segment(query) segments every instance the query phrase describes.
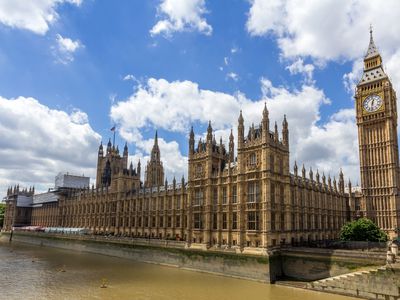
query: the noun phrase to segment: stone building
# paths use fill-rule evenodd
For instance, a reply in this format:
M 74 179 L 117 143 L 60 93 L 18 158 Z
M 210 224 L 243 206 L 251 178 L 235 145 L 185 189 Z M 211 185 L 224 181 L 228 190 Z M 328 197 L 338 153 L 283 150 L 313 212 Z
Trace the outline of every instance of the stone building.
M 188 247 L 204 249 L 226 247 L 241 249 L 256 249 L 261 253 L 268 248 L 282 244 L 291 244 L 337 238 L 339 230 L 347 219 L 348 200 L 344 191 L 344 181 L 342 172 L 337 182 L 310 170 L 307 178 L 304 165 L 299 175 L 296 164 L 292 175 L 289 170 L 289 128 L 287 120 L 283 118 L 281 135 L 276 124 L 271 132 L 268 111 L 265 105 L 259 126 L 252 125 L 245 136 L 244 120 L 240 112 L 238 123 L 238 144 L 236 157 L 234 137 L 231 132 L 228 150 L 222 141 L 216 142 L 210 121 L 207 131 L 207 138 L 195 145 L 193 128 L 190 133 L 189 144 L 188 181 L 173 179 L 172 183 L 163 182 L 164 174 L 156 133 L 150 159 L 147 165 L 144 185 L 140 180 L 140 161 L 135 169 L 127 163 L 128 151 L 126 144 L 122 157 L 117 148 L 109 142 L 105 154 L 102 143 L 99 147 L 96 187 L 74 188 L 56 192 L 57 201 L 33 201 L 31 225 L 86 228 L 95 234 L 108 234 L 138 237 L 186 240 Z M 11 227 L 10 222 L 6 222 L 6 227 Z M 13 203 L 10 197 L 7 203 Z
M 400 182 L 397 125 L 397 98 L 391 82 L 383 69 L 381 56 L 374 42 L 371 28 L 369 48 L 364 58 L 364 69 L 362 77 L 356 88 L 355 99 L 359 141 L 359 149 L 362 197 L 361 201 L 360 214 L 373 220 L 392 237 L 397 236 L 400 228 L 400 200 L 399 192 Z
M 65 189 L 57 193 L 59 200 L 44 213 L 32 206 L 33 225 L 87 228 L 94 234 L 107 234 L 143 238 L 176 239 L 187 241 L 187 247 L 204 249 L 229 248 L 240 252 L 265 253 L 266 249 L 284 244 L 294 244 L 335 239 L 345 221 L 365 216 L 371 217 L 389 232 L 395 232 L 398 215 L 398 179 L 397 120 L 396 97 L 389 80 L 382 70 L 380 56 L 376 49 L 371 35 L 370 45 L 365 60 L 365 71 L 356 91 L 357 122 L 359 130 L 362 190 L 352 188 L 350 181 L 346 190 L 344 176 L 340 169 L 337 180 L 301 166 L 301 171 L 295 162 L 292 173 L 289 166 L 289 121 L 283 116 L 280 133 L 276 123 L 271 127 L 267 105 L 260 114 L 260 124 L 245 128 L 245 122 L 241 111 L 238 119 L 236 148 L 232 131 L 226 147 L 222 140 L 217 142 L 210 122 L 207 129 L 206 139 L 195 142 L 193 127 L 189 134 L 188 179 L 173 180 L 170 184 L 164 178 L 164 171 L 156 132 L 150 159 L 145 168 L 144 183 L 141 182 L 141 165 L 139 161 L 134 169 L 132 162 L 128 168 L 128 148 L 126 143 L 121 157 L 118 148 L 109 141 L 105 153 L 101 143 L 98 154 L 96 185 L 91 187 Z M 16 205 L 15 195 L 10 193 L 6 198 L 7 205 L 5 228 L 10 229 L 15 219 L 9 217 L 11 205 Z

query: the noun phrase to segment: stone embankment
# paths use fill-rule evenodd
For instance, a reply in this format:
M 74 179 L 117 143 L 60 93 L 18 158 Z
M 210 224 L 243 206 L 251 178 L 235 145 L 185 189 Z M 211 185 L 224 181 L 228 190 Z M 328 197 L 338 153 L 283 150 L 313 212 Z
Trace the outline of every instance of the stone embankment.
M 361 271 L 350 273 L 316 281 L 307 284 L 308 289 L 345 295 L 358 297 L 368 299 L 372 299 L 395 300 L 400 299 L 400 265 L 397 264 L 393 265 L 389 265 L 377 268 L 372 268 Z
M 15 232 L 13 236 L 13 241 L 32 244 L 40 246 L 53 247 L 76 251 L 82 251 L 130 259 L 145 262 L 164 265 L 227 276 L 273 283 L 277 280 L 286 279 L 308 281 L 320 279 L 356 271 L 362 268 L 384 265 L 386 257 L 385 252 L 377 251 L 339 250 L 295 247 L 289 248 L 280 248 L 262 252 L 258 252 L 253 249 L 245 249 L 241 252 L 237 252 L 238 249 L 230 248 L 214 248 L 206 249 L 187 246 L 185 242 L 148 239 L 78 235 L 66 235 L 43 233 Z M 7 233 L 3 233 L 1 240 L 6 241 L 11 236 Z

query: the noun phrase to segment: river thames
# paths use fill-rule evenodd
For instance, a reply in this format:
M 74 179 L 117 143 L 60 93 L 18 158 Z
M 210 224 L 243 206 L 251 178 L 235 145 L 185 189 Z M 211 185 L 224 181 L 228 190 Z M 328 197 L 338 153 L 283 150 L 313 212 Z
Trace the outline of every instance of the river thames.
M 241 300 L 245 299 L 286 300 L 290 299 L 315 300 L 354 299 L 347 297 L 320 293 L 244 280 L 225 277 L 138 262 L 95 254 L 67 251 L 56 249 L 28 245 L 14 242 L 10 245 L 6 242 L 0 242 L 0 299 L 7 299 L 126 299 L 145 300 L 149 299 L 172 300 L 211 300 L 218 299 Z M 104 284 L 107 288 L 100 288 Z

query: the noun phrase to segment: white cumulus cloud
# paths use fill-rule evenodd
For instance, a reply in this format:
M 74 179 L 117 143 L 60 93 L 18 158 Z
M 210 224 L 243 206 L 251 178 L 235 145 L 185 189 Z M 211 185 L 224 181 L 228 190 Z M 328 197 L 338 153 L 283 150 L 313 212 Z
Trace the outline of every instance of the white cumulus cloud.
M 0 191 L 3 196 L 7 186 L 18 184 L 23 186 L 35 185 L 39 191 L 54 186 L 54 177 L 59 172 L 67 172 L 94 177 L 97 155 L 97 151 L 101 136 L 91 128 L 86 113 L 76 109 L 70 114 L 60 110 L 51 109 L 33 98 L 19 97 L 15 99 L 0 98 L 0 134 L 2 138 L 0 142 Z
M 79 49 L 84 47 L 80 41 L 79 40 L 75 40 L 75 41 L 69 38 L 64 37 L 57 33 L 56 37 L 56 41 L 57 45 L 55 49 L 55 54 L 59 62 L 66 64 L 73 61 L 74 59 L 74 53 Z
M 400 2 L 396 0 L 378 1 L 348 0 L 329 0 L 325 1 L 313 0 L 308 1 L 296 0 L 251 0 L 246 27 L 251 36 L 271 35 L 275 37 L 283 58 L 290 59 L 311 57 L 317 65 L 322 66 L 328 61 L 361 61 L 367 49 L 369 38 L 369 25 L 373 25 L 375 42 L 381 52 L 389 74 L 393 79 L 395 87 L 400 90 L 400 69 L 396 67 L 400 56 L 400 36 L 397 32 L 396 25 L 400 17 Z M 359 76 L 359 62 L 353 67 L 353 72 L 347 74 L 344 81 L 347 89 L 352 89 Z
M 312 82 L 313 74 L 315 68 L 314 65 L 310 64 L 304 64 L 304 63 L 303 59 L 299 58 L 290 65 L 285 68 L 288 69 L 291 74 L 302 74 L 305 76 L 305 80 L 310 83 Z
M 57 20 L 59 16 L 56 10 L 58 5 L 64 3 L 70 3 L 79 6 L 83 0 L 0 0 L 0 23 L 11 27 L 28 30 L 40 35 L 44 35 L 49 30 L 49 26 Z
M 280 86 L 275 86 L 266 78 L 261 79 L 261 88 L 264 96 L 257 100 L 248 99 L 245 95 L 238 93 L 232 95 L 215 91 L 200 89 L 197 83 L 189 81 L 176 81 L 170 82 L 164 79 L 158 79 L 150 78 L 136 90 L 132 96 L 125 100 L 117 102 L 112 106 L 110 114 L 113 121 L 118 124 L 121 136 L 139 146 L 142 157 L 151 150 L 152 140 L 144 140 L 140 131 L 150 128 L 157 128 L 169 131 L 177 132 L 187 135 L 191 124 L 198 123 L 205 125 L 210 119 L 217 138 L 223 136 L 225 144 L 232 127 L 236 137 L 238 113 L 242 108 L 246 126 L 260 124 L 264 103 L 266 103 L 270 112 L 270 121 L 271 129 L 276 120 L 280 129 L 284 113 L 289 121 L 291 162 L 296 159 L 299 163 L 304 162 L 327 173 L 337 174 L 342 165 L 350 178 L 358 178 L 357 150 L 356 139 L 357 132 L 351 111 L 343 110 L 336 113 L 326 123 L 320 124 L 320 108 L 324 105 L 329 105 L 330 101 L 325 95 L 323 91 L 310 84 L 304 83 L 300 89 L 290 89 Z M 168 159 L 166 152 L 178 162 L 180 166 L 173 166 L 171 161 L 167 163 L 170 174 L 177 174 L 186 169 L 186 157 L 182 155 L 176 142 L 163 142 L 162 157 Z M 347 149 L 341 152 L 337 146 L 338 143 L 342 143 L 340 149 Z M 198 136 L 203 136 L 205 132 L 197 132 Z M 187 147 L 186 141 L 181 147 Z M 332 136 L 331 142 L 326 141 Z M 332 149 L 336 143 L 336 149 Z
M 161 20 L 158 21 L 150 31 L 151 35 L 155 35 L 162 34 L 166 36 L 171 36 L 174 32 L 193 31 L 197 31 L 206 35 L 211 35 L 212 31 L 212 27 L 207 22 L 204 17 L 207 12 L 204 0 L 161 0 L 161 1 L 158 7 L 158 13 Z

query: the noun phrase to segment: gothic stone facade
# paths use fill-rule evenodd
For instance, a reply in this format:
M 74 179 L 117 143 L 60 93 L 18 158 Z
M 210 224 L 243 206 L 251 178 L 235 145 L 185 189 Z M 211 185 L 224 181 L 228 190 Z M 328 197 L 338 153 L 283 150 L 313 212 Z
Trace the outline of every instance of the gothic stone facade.
M 259 249 L 259 251 L 282 244 L 295 244 L 301 242 L 337 239 L 340 228 L 346 221 L 363 216 L 370 217 L 391 234 L 397 231 L 399 205 L 397 192 L 399 185 L 396 96 L 389 80 L 382 70 L 380 57 L 371 37 L 370 45 L 365 60 L 365 71 L 356 91 L 356 106 L 359 135 L 362 190 L 354 192 L 349 181 L 346 193 L 343 174 L 340 170 L 337 182 L 309 169 L 307 176 L 304 165 L 299 173 L 296 163 L 292 174 L 289 170 L 289 128 L 287 120 L 283 118 L 281 135 L 276 122 L 271 131 L 268 111 L 266 105 L 260 115 L 261 123 L 257 126 L 252 125 L 245 134 L 244 120 L 240 112 L 237 130 L 238 136 L 236 153 L 234 138 L 231 132 L 227 150 L 222 141 L 216 142 L 210 122 L 207 131 L 206 140 L 195 143 L 193 128 L 190 133 L 189 142 L 188 177 L 187 183 L 183 177 L 178 183 L 174 177 L 171 185 L 164 178 L 164 171 L 156 133 L 154 145 L 145 172 L 144 185 L 141 181 L 141 169 L 140 160 L 134 169 L 132 162 L 128 168 L 128 149 L 126 144 L 122 156 L 117 148 L 109 142 L 105 154 L 100 144 L 98 156 L 96 187 L 65 191 L 61 194 L 56 208 L 52 207 L 45 212 L 57 215 L 47 218 L 53 226 L 89 228 L 94 234 L 108 234 L 138 237 L 186 240 L 188 247 L 209 249 L 214 248 Z M 6 213 L 6 230 L 11 228 L 14 219 Z M 12 194 L 7 199 L 7 205 L 12 205 Z M 45 225 L 49 223 L 34 221 L 38 225 Z
M 371 29 L 369 47 L 364 59 L 364 71 L 361 79 L 357 86 L 355 96 L 358 131 L 362 196 L 361 207 L 361 213 L 374 221 L 392 237 L 397 236 L 400 228 L 400 201 L 399 192 L 400 182 L 397 125 L 397 97 L 389 78 L 385 73 L 382 64 L 382 59 L 374 43 Z
M 213 247 L 256 248 L 261 250 L 271 246 L 284 244 L 337 238 L 340 227 L 347 221 L 348 199 L 344 191 L 344 180 L 341 172 L 338 181 L 316 174 L 310 169 L 308 178 L 303 165 L 300 176 L 295 165 L 294 174 L 289 173 L 289 131 L 287 119 L 283 118 L 281 139 L 276 124 L 271 132 L 267 107 L 264 107 L 260 126 L 250 126 L 245 136 L 244 120 L 241 113 L 238 122 L 238 144 L 236 157 L 233 133 L 229 140 L 229 150 L 221 141 L 217 143 L 210 123 L 207 132 L 207 139 L 195 145 L 193 128 L 190 133 L 189 145 L 188 182 L 182 178 L 179 183 L 174 179 L 171 185 L 163 181 L 164 172 L 156 134 L 150 160 L 147 166 L 144 185 L 140 180 L 140 161 L 134 169 L 132 164 L 127 168 L 128 147 L 126 145 L 122 157 L 110 141 L 104 154 L 103 145 L 99 146 L 96 188 L 64 191 L 60 196 L 57 207 L 42 207 L 40 213 L 33 208 L 35 219 L 32 225 L 87 228 L 96 234 L 111 234 L 125 236 L 185 240 L 190 247 L 208 248 Z M 43 216 L 45 210 L 50 216 Z M 9 221 L 6 226 L 12 226 Z

